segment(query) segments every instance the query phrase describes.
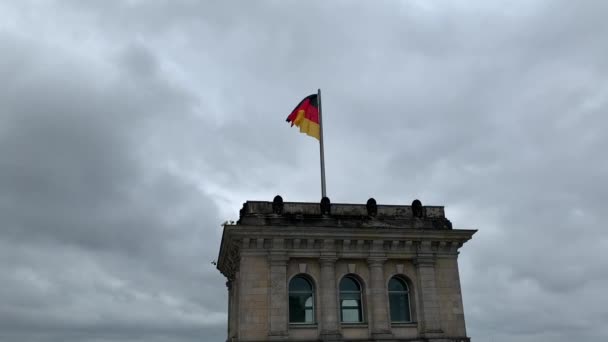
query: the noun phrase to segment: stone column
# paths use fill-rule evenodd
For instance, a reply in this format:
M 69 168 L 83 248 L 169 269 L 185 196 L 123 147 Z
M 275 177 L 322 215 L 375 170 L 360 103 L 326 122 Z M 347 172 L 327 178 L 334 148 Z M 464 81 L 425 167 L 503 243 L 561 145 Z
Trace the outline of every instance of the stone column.
M 321 335 L 320 337 L 322 341 L 331 341 L 340 340 L 341 336 L 338 327 L 338 315 L 336 285 L 335 263 L 337 259 L 335 256 L 321 256 L 320 261 L 321 270 L 320 291 L 321 317 L 320 326 L 321 324 Z
M 435 259 L 431 256 L 419 256 L 415 259 L 415 263 L 418 277 L 420 300 L 423 321 L 422 324 L 422 331 L 425 336 L 430 337 L 443 333 L 440 322 L 440 308 L 435 275 Z
M 371 300 L 370 310 L 372 319 L 372 338 L 388 338 L 392 337 L 390 330 L 387 300 L 386 294 L 387 292 L 384 273 L 384 263 L 387 258 L 377 257 L 371 257 L 367 259 L 370 272 L 370 277 L 369 292 Z
M 270 273 L 270 282 L 269 297 L 270 301 L 269 322 L 269 339 L 273 341 L 278 340 L 285 340 L 288 335 L 288 304 L 287 281 L 287 257 L 284 251 L 271 251 L 269 255 Z M 277 244 L 277 240 L 272 243 Z M 282 241 L 278 241 L 282 246 Z

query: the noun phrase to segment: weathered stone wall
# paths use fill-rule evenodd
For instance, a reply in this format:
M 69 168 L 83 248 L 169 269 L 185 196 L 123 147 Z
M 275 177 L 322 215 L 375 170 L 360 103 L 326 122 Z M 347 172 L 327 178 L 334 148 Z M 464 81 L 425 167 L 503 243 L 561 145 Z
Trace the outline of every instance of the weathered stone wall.
M 267 257 L 259 255 L 245 255 L 241 256 L 238 284 L 239 300 L 239 311 L 234 313 L 238 315 L 238 324 L 239 328 L 238 341 L 255 341 L 266 340 L 268 336 L 268 316 L 269 312 L 268 308 L 269 270 Z
M 286 340 L 318 340 L 327 327 L 322 311 L 329 306 L 333 307 L 334 313 L 333 330 L 344 339 L 379 339 L 374 334 L 383 331 L 374 331 L 374 327 L 386 327 L 385 338 L 408 339 L 424 336 L 437 338 L 446 337 L 465 337 L 466 333 L 456 257 L 427 260 L 428 264 L 420 263 L 413 259 L 390 259 L 383 263 L 380 295 L 384 297 L 380 302 L 372 295 L 370 267 L 370 262 L 366 259 L 338 259 L 334 261 L 332 274 L 334 290 L 329 296 L 325 293 L 327 289 L 322 282 L 323 277 L 319 258 L 291 258 L 282 263 L 269 256 L 245 253 L 241 258 L 239 273 L 233 284 L 233 300 L 230 321 L 237 322 L 239 334 L 229 334 L 241 341 Z M 289 280 L 298 274 L 304 274 L 312 281 L 315 291 L 315 324 L 288 324 L 288 288 Z M 362 285 L 363 314 L 365 322 L 358 324 L 339 324 L 339 281 L 348 274 L 355 275 Z M 394 276 L 400 276 L 407 281 L 410 292 L 410 304 L 413 323 L 390 323 L 390 306 L 387 289 L 389 280 Z M 278 286 L 282 288 L 278 295 L 272 295 Z M 283 284 L 273 284 L 273 278 L 278 279 Z M 374 321 L 380 316 L 383 322 Z
M 436 274 L 440 308 L 440 320 L 442 329 L 446 335 L 455 336 L 466 336 L 466 332 L 464 314 L 459 275 L 457 260 L 454 258 L 441 258 L 437 260 Z

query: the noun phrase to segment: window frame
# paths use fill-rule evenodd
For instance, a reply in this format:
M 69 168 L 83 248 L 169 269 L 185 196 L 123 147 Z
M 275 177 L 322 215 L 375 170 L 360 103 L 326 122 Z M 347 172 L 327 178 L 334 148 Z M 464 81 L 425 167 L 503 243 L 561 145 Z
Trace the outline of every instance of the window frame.
M 288 323 L 291 325 L 307 325 L 316 324 L 316 289 L 314 281 L 306 274 L 295 274 L 289 281 L 287 285 L 288 303 Z M 311 304 L 313 304 L 309 307 L 305 304 L 303 308 L 305 320 L 302 322 L 292 322 L 292 314 L 290 302 L 291 294 L 310 294 Z M 293 281 L 298 278 L 305 280 L 310 286 L 311 290 L 309 291 L 298 291 L 300 290 L 292 291 L 290 288 Z M 306 321 L 306 312 L 307 308 L 311 310 L 312 317 L 311 321 Z
M 387 293 L 389 305 L 389 317 L 391 324 L 399 324 L 414 323 L 413 315 L 414 313 L 412 307 L 412 292 L 411 288 L 410 283 L 407 279 L 402 276 L 398 275 L 394 275 L 389 278 L 387 285 Z M 401 295 L 405 295 L 407 299 L 407 314 L 409 317 L 409 321 L 401 321 L 393 320 L 392 314 L 393 308 L 393 302 L 391 299 L 391 294 Z M 398 291 L 390 290 L 390 284 L 393 279 L 402 283 L 405 287 L 406 291 Z
M 363 301 L 364 295 L 364 289 L 362 281 L 356 276 L 352 274 L 347 274 L 341 278 L 338 284 L 338 294 L 340 318 L 340 324 L 365 324 L 366 322 L 364 311 L 364 305 Z M 358 294 L 358 298 L 359 306 L 343 306 L 342 301 L 342 294 Z M 358 313 L 359 321 L 344 321 L 344 317 L 343 312 L 344 309 L 357 309 Z M 347 278 L 355 283 L 358 288 L 358 291 L 343 291 L 341 288 L 342 282 Z

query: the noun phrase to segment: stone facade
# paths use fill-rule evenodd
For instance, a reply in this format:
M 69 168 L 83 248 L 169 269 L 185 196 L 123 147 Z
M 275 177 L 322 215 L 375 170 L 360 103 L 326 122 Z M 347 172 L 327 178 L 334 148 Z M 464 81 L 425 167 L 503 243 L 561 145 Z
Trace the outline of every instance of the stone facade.
M 249 201 L 244 204 L 238 223 L 225 225 L 217 267 L 226 277 L 229 294 L 228 341 L 392 341 L 467 342 L 457 260 L 459 248 L 472 237 L 476 230 L 453 229 L 450 221 L 445 218 L 443 207 L 423 206 L 417 200 L 410 206 L 376 205 L 372 198 L 366 205 L 350 204 L 335 204 L 322 208 L 319 203 L 284 203 L 278 195 L 274 202 Z M 314 289 L 313 321 L 305 324 L 289 323 L 289 284 L 292 277 L 302 275 L 310 280 Z M 343 323 L 340 318 L 339 283 L 347 275 L 355 278 L 361 286 L 361 301 L 362 321 L 357 323 Z M 391 322 L 388 285 L 394 275 L 408 283 L 411 318 L 408 322 Z

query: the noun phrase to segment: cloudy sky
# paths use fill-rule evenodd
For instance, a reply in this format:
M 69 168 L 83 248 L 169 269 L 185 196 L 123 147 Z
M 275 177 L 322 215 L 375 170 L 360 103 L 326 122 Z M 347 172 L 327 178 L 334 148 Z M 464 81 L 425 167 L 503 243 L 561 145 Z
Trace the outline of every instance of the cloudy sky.
M 608 341 L 608 244 L 607 215 L 608 79 L 608 1 L 360 1 L 221 1 L 20 1 L 0 1 L 0 342 L 224 341 L 227 299 L 223 278 L 210 262 L 217 256 L 223 220 L 235 219 L 245 200 L 270 200 L 278 193 L 287 201 L 319 201 L 318 144 L 283 121 L 297 102 L 320 87 L 323 91 L 328 193 L 333 202 L 363 203 L 373 195 L 379 203 L 408 204 L 417 197 L 425 204 L 444 205 L 455 227 L 480 229 L 461 251 L 460 263 L 467 329 L 474 342 Z

